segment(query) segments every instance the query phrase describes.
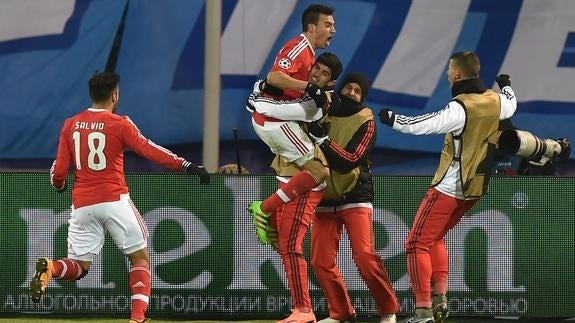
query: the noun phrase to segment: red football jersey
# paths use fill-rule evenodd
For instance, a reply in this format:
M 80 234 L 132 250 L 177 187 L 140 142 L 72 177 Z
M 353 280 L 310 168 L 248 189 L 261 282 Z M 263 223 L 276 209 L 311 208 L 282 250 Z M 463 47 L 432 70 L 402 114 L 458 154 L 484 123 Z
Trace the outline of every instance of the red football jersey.
M 273 65 L 270 71 L 280 71 L 296 79 L 307 81 L 312 67 L 315 61 L 315 52 L 308 40 L 302 33 L 298 36 L 293 38 L 284 45 L 276 57 Z M 293 90 L 284 90 L 284 96 L 277 98 L 284 100 L 295 99 L 299 97 L 303 94 L 303 91 Z
M 72 195 L 73 206 L 77 208 L 103 202 L 118 201 L 121 194 L 127 194 L 128 190 L 124 176 L 124 151 L 127 147 L 140 155 L 160 165 L 173 170 L 183 170 L 183 166 L 186 161 L 168 150 L 156 144 L 142 135 L 136 125 L 126 116 L 117 115 L 106 110 L 90 108 L 65 121 L 60 134 L 57 155 L 50 171 L 52 185 L 56 188 L 62 188 L 66 181 L 70 165 L 74 168 L 75 180 Z

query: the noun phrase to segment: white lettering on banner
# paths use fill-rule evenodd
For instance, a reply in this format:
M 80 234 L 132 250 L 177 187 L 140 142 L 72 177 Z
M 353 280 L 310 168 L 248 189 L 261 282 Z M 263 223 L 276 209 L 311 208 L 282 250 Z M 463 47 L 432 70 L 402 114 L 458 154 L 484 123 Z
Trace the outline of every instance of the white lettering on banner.
M 49 209 L 27 209 L 20 209 L 20 217 L 26 222 L 27 230 L 28 251 L 27 272 L 26 277 L 32 277 L 35 270 L 35 259 L 41 257 L 52 257 L 54 253 L 53 250 L 53 245 L 54 235 L 59 228 L 67 223 L 68 216 L 57 216 L 53 210 Z M 20 286 L 28 289 L 29 282 L 27 281 Z
M 459 36 L 467 14 L 470 0 L 437 0 L 433 1 L 421 0 L 413 0 L 402 28 L 387 58 L 383 64 L 374 81 L 374 88 L 388 91 L 426 97 L 430 97 L 433 93 L 446 70 L 447 59 L 452 53 Z M 433 46 L 430 46 L 430 39 L 433 39 Z M 407 65 L 410 69 L 405 71 Z
M 575 73 L 573 67 L 557 67 L 558 63 L 564 48 L 568 33 L 575 32 L 575 1 L 569 0 L 524 0 L 521 9 L 516 28 L 500 71 L 512 76 L 513 87 L 520 90 L 518 97 L 521 101 L 552 101 L 571 102 L 575 101 L 575 93 L 572 89 L 575 78 Z M 542 41 L 546 42 L 544 46 L 539 45 Z M 545 83 L 545 86 L 541 86 L 541 82 Z
M 234 192 L 233 218 L 234 220 L 234 245 L 233 260 L 235 271 L 229 289 L 268 289 L 261 280 L 260 269 L 262 264 L 267 261 L 271 262 L 275 270 L 281 278 L 283 285 L 287 287 L 287 281 L 285 275 L 283 275 L 283 267 L 280 256 L 268 246 L 263 246 L 258 243 L 251 218 L 249 214 L 246 210 L 247 204 L 251 201 L 261 199 L 260 178 L 240 179 L 228 177 L 224 180 L 227 187 Z M 310 283 L 310 289 L 317 289 L 316 286 Z M 246 187 L 251 188 L 246 191 Z
M 467 314 L 472 313 L 475 315 L 517 315 L 526 314 L 528 309 L 528 301 L 524 298 L 499 298 L 495 297 L 483 298 L 464 298 L 450 297 L 448 300 L 448 307 L 451 314 Z
M 503 213 L 497 210 L 487 210 L 464 217 L 461 222 L 448 233 L 446 239 L 451 268 L 465 268 L 466 257 L 465 250 L 466 238 L 473 230 L 481 230 L 486 236 L 487 254 L 486 290 L 490 292 L 526 292 L 526 286 L 517 286 L 514 280 L 513 226 L 509 218 Z M 259 179 L 250 180 L 234 178 L 226 178 L 226 184 L 234 193 L 233 219 L 234 223 L 233 277 L 228 289 L 262 290 L 267 288 L 262 279 L 260 272 L 262 265 L 269 261 L 287 289 L 287 285 L 280 257 L 270 247 L 259 245 L 253 231 L 253 225 L 245 207 L 248 201 L 257 199 L 261 190 Z M 211 245 L 211 233 L 199 218 L 187 210 L 173 207 L 155 209 L 145 215 L 152 235 L 161 221 L 169 220 L 178 223 L 187 238 L 181 246 L 165 252 L 159 252 L 149 247 L 151 261 L 154 266 L 159 266 L 197 252 Z M 65 224 L 69 216 L 68 210 L 57 214 L 53 210 L 43 209 L 20 209 L 20 216 L 28 225 L 28 238 L 27 277 L 31 277 L 34 271 L 35 258 L 44 256 L 53 257 L 54 234 Z M 389 236 L 388 245 L 377 252 L 385 259 L 399 255 L 403 252 L 403 243 L 409 227 L 392 211 L 375 209 L 374 221 L 382 225 Z M 152 269 L 152 278 L 155 288 L 205 289 L 213 280 L 212 272 L 204 271 L 192 280 L 180 284 L 168 283 Z M 340 252 L 338 263 L 351 291 L 362 291 L 366 288 L 356 268 L 349 252 Z M 89 275 L 76 283 L 79 288 L 116 288 L 113 282 L 103 283 L 103 262 L 99 258 L 94 261 Z M 465 270 L 451 270 L 449 278 L 449 291 L 462 292 L 471 290 L 467 282 Z M 411 289 L 406 274 L 394 282 L 394 287 L 399 291 Z M 348 239 L 344 235 L 340 250 L 351 250 Z M 310 283 L 310 290 L 319 290 L 318 286 Z M 28 282 L 24 282 L 20 287 L 27 288 Z M 245 190 L 246 186 L 251 188 L 248 194 Z
M 66 23 L 72 14 L 75 6 L 75 0 L 44 1 L 30 0 L 2 0 L 0 3 L 0 42 L 17 39 L 62 33 Z
M 525 286 L 518 286 L 517 288 L 513 277 L 514 273 L 513 240 L 513 225 L 507 216 L 503 213 L 497 210 L 486 210 L 479 213 L 465 216 L 447 235 L 445 240 L 449 255 L 449 268 L 465 268 L 465 248 L 466 236 L 473 230 L 480 230 L 486 234 L 487 238 L 487 268 L 486 287 L 488 291 L 497 292 L 526 292 Z M 451 270 L 448 279 L 449 291 L 470 291 L 465 275 L 465 270 Z
M 155 250 L 149 247 L 150 259 L 152 264 L 156 267 L 161 265 L 181 258 L 185 256 L 199 251 L 211 244 L 211 239 L 210 232 L 201 220 L 194 214 L 185 209 L 173 207 L 167 207 L 163 208 L 158 208 L 146 213 L 145 217 L 149 230 L 152 234 L 161 221 L 171 220 L 177 222 L 185 233 L 185 239 L 184 243 L 176 248 L 161 252 Z M 202 289 L 211 283 L 213 276 L 209 271 L 203 271 L 192 280 L 184 283 L 178 284 L 168 283 L 158 276 L 156 270 L 151 271 L 154 288 L 185 288 Z
M 54 257 L 53 243 L 55 234 L 60 227 L 66 225 L 70 215 L 70 210 L 55 214 L 53 210 L 41 209 L 20 209 L 20 217 L 27 223 L 28 231 L 27 240 L 28 238 L 27 273 L 26 277 L 32 277 L 35 269 L 35 260 L 40 257 Z M 81 288 L 90 288 L 94 286 L 100 286 L 100 288 L 115 288 L 115 282 L 110 282 L 104 283 L 103 276 L 103 267 L 100 260 L 102 255 L 98 255 L 95 260 L 90 269 L 90 274 L 77 282 L 77 286 Z M 22 287 L 28 288 L 28 282 L 24 282 Z
M 397 215 L 393 212 L 374 208 L 373 217 L 373 222 L 377 223 L 383 226 L 388 237 L 388 244 L 384 249 L 378 250 L 378 254 L 384 259 L 390 258 L 404 253 L 404 241 L 410 227 Z M 343 277 L 349 290 L 366 290 L 367 288 L 351 256 L 351 245 L 345 229 L 340 240 L 340 245 L 337 262 Z M 396 290 L 408 290 L 410 287 L 407 274 L 393 284 Z
M 200 314 L 217 312 L 230 314 L 260 312 L 275 313 L 281 313 L 288 312 L 292 307 L 292 298 L 286 295 L 251 296 L 221 295 L 183 294 L 168 295 L 155 293 L 150 296 L 149 311 L 159 312 Z M 42 301 L 38 304 L 31 302 L 27 293 L 15 294 L 7 294 L 1 308 L 5 312 L 20 312 L 39 311 L 46 312 L 63 310 L 69 312 L 79 311 L 88 313 L 105 312 L 124 312 L 130 310 L 130 295 L 106 295 L 94 296 L 94 294 L 61 294 L 52 292 L 45 295 Z M 528 311 L 528 300 L 522 297 L 517 298 L 509 296 L 495 297 L 471 297 L 448 297 L 448 306 L 452 314 L 462 315 L 466 314 L 479 315 L 525 315 Z M 378 309 L 372 296 L 368 295 L 364 297 L 354 297 L 352 301 L 357 311 L 367 315 L 377 315 Z M 313 310 L 317 312 L 324 312 L 327 308 L 327 303 L 325 297 L 312 297 Z M 403 312 L 409 312 L 415 305 L 412 296 L 398 298 Z
M 222 35 L 221 42 L 222 49 L 221 70 L 222 74 L 241 75 L 259 75 L 267 58 L 293 10 L 297 2 L 296 0 L 239 0 Z

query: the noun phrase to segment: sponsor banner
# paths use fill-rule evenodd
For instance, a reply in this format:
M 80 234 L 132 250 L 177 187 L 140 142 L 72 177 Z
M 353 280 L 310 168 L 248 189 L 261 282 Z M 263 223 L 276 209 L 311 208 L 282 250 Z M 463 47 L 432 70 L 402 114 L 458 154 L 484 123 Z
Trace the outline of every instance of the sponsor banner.
M 132 198 L 145 220 L 150 231 L 149 244 L 153 287 L 149 311 L 151 315 L 193 315 L 198 318 L 277 318 L 290 311 L 291 302 L 280 258 L 271 248 L 258 244 L 246 207 L 251 200 L 263 198 L 274 191 L 276 184 L 274 176 L 214 175 L 211 185 L 200 185 L 197 179 L 184 174 L 139 175 L 127 175 Z M 575 209 L 574 194 L 575 178 L 533 177 L 516 178 L 494 178 L 489 192 L 448 235 L 446 240 L 450 257 L 449 304 L 452 315 L 558 317 L 573 316 L 575 275 L 573 250 L 575 246 L 573 213 Z M 77 313 L 128 312 L 130 307 L 127 282 L 128 264 L 124 256 L 109 237 L 87 276 L 76 282 L 52 281 L 45 298 L 39 305 L 29 301 L 27 290 L 36 257 L 65 257 L 70 198 L 69 192 L 59 194 L 50 189 L 48 173 L 2 173 L 0 184 L 0 313 L 35 312 L 72 312 Z M 407 275 L 403 243 L 421 199 L 428 188 L 431 177 L 375 177 L 374 227 L 376 234 L 376 249 L 384 261 L 405 313 L 412 311 L 414 305 Z M 349 242 L 343 235 L 338 262 L 359 315 L 369 316 L 377 314 L 376 306 L 354 265 Z M 327 304 L 313 272 L 309 267 L 312 302 L 317 313 L 327 313 Z M 309 238 L 303 248 L 309 256 Z

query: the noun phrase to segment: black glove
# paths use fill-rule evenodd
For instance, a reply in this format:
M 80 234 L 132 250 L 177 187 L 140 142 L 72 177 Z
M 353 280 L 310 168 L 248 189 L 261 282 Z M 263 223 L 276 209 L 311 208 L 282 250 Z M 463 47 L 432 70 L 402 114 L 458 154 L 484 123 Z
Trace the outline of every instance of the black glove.
M 317 107 L 322 109 L 322 111 L 325 107 L 327 102 L 327 96 L 324 90 L 317 86 L 317 85 L 310 83 L 308 83 L 306 87 L 305 91 L 315 102 Z
M 392 110 L 391 110 L 387 108 L 384 108 L 379 111 L 378 115 L 381 122 L 389 126 L 393 126 L 393 125 L 395 121 L 395 115 Z
M 506 86 L 511 86 L 510 76 L 506 74 L 501 74 L 496 77 L 496 81 L 500 89 L 502 89 Z
M 62 193 L 67 190 L 67 182 L 64 182 L 64 184 L 62 188 L 57 188 L 53 186 L 56 191 L 56 192 L 61 193 Z
M 569 158 L 571 151 L 571 144 L 568 140 L 567 138 L 559 138 L 555 141 L 557 141 L 561 148 L 561 152 L 556 156 L 555 157 L 553 161 L 558 162 L 562 162 L 569 159 Z
M 190 162 L 188 162 L 185 166 L 185 172 L 189 174 L 195 175 L 199 175 L 200 183 L 205 184 L 211 183 L 210 182 L 210 178 L 209 174 L 206 169 L 202 166 L 198 166 Z
M 323 137 L 328 136 L 329 131 L 331 127 L 331 123 L 329 122 L 324 122 L 316 121 L 309 123 L 308 129 L 310 133 L 311 134 L 316 137 Z
M 328 135 L 331 125 L 331 122 L 325 122 L 315 121 L 308 124 L 308 130 L 311 138 L 313 139 L 316 144 L 320 145 L 326 140 L 329 138 Z
M 253 99 L 251 95 L 250 96 L 246 101 L 246 107 L 250 112 L 254 112 L 256 111 L 255 107 L 250 101 Z
M 276 97 L 282 96 L 283 94 L 283 90 L 268 83 L 267 84 L 267 80 L 263 80 L 263 81 L 259 83 L 259 90 L 263 93 Z

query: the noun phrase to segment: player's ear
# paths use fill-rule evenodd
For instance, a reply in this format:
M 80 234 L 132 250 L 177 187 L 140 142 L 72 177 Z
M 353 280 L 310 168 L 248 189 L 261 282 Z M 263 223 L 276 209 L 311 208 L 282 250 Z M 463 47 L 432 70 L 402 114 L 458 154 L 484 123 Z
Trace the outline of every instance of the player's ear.
M 313 23 L 309 23 L 307 26 L 307 31 L 311 33 L 314 33 L 316 29 L 317 26 L 314 24 Z
M 117 102 L 119 97 L 119 89 L 117 88 L 113 91 L 112 96 L 112 100 L 113 102 Z

